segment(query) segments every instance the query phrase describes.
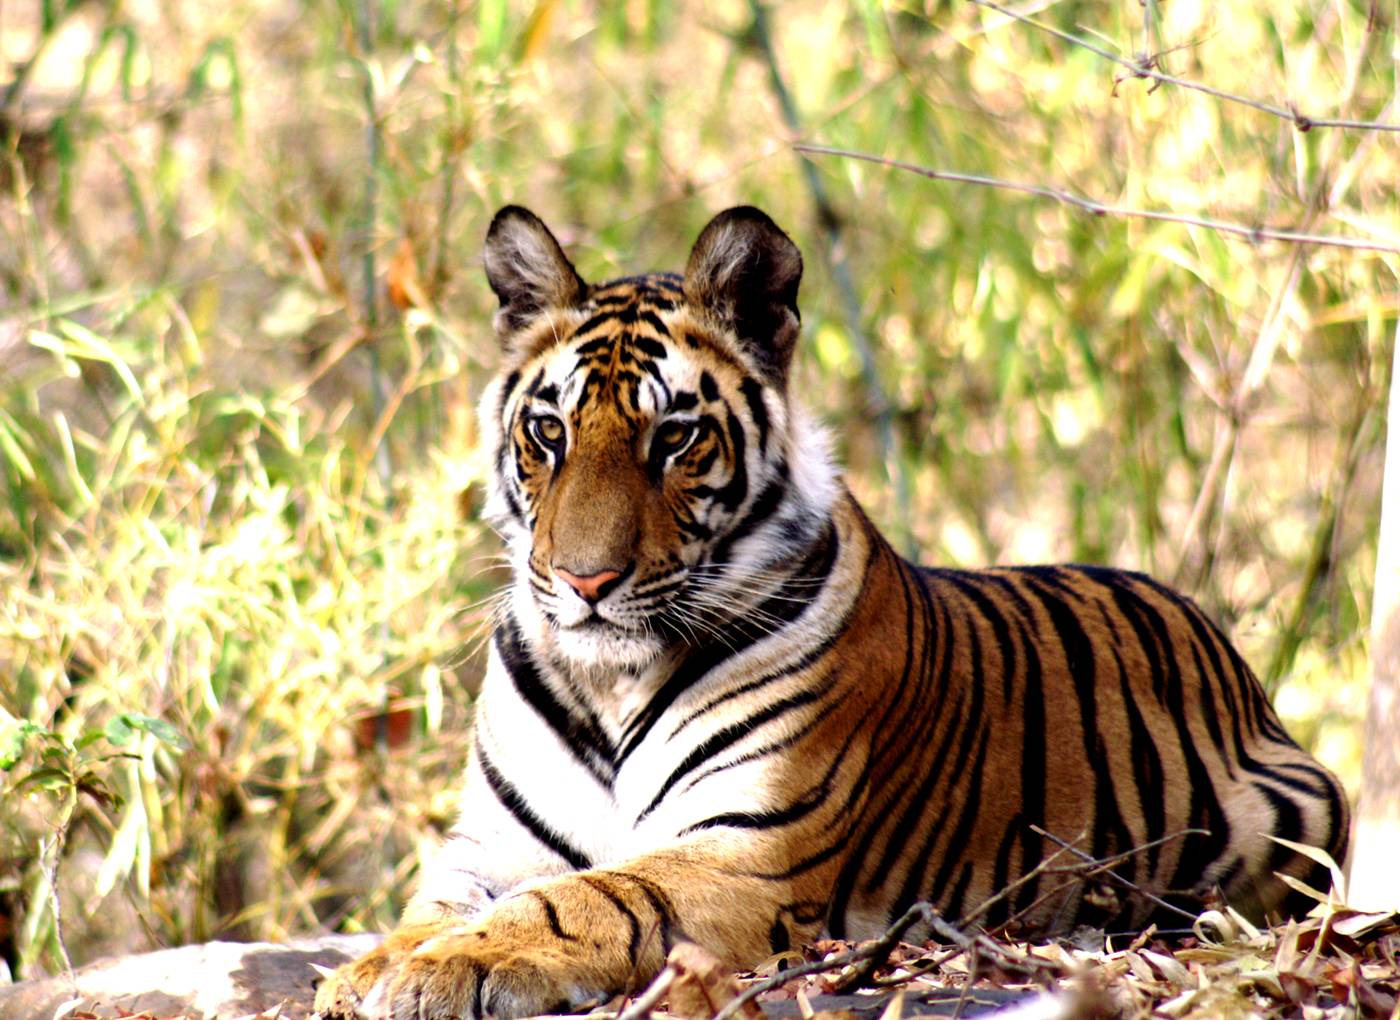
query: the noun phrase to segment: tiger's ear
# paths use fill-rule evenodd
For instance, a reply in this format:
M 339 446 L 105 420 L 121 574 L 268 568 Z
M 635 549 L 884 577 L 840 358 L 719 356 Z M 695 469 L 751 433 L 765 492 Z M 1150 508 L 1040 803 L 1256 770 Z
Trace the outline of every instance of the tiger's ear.
M 524 208 L 510 205 L 498 211 L 492 221 L 485 240 L 484 259 L 488 282 L 502 305 L 495 318 L 496 333 L 503 342 L 551 308 L 571 307 L 583 302 L 588 286 L 567 258 L 555 237 L 538 217 Z
M 796 300 L 802 272 L 802 257 L 796 245 L 768 216 L 756 208 L 744 206 L 721 212 L 703 229 L 688 259 L 683 286 L 688 300 L 718 316 L 773 378 L 781 380 L 786 374 L 801 323 Z

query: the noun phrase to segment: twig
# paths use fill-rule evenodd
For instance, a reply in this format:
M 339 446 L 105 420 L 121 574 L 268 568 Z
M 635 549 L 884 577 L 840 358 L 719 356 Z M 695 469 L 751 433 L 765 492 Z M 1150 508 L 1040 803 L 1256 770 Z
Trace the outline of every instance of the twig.
M 1194 922 L 1196 915 L 1175 905 L 1144 889 L 1136 883 L 1112 870 L 1112 866 L 1128 855 L 1185 835 L 1203 831 L 1191 829 L 1178 832 L 1123 854 L 1101 860 L 1095 858 L 1036 825 L 1032 824 L 1031 829 L 1094 866 L 1085 876 L 1100 874 L 1138 894 L 1160 908 Z
M 385 387 L 376 336 L 379 325 L 377 280 L 376 235 L 378 223 L 378 179 L 381 168 L 383 148 L 378 100 L 371 65 L 375 41 L 374 0 L 358 0 L 352 15 L 363 73 L 362 92 L 366 118 L 365 131 L 366 158 L 368 171 L 365 177 L 363 254 L 361 258 L 362 276 L 362 302 L 365 336 L 368 343 L 372 405 L 376 418 L 382 418 L 386 401 Z M 387 486 L 392 473 L 387 446 L 380 442 L 372 446 L 374 464 L 382 482 Z
M 1199 586 L 1209 575 L 1224 538 L 1225 529 L 1214 525 L 1223 517 L 1231 477 L 1254 400 L 1266 382 L 1283 337 L 1285 312 L 1304 276 L 1306 245 L 1295 247 L 1283 274 L 1282 285 L 1275 288 L 1262 324 L 1256 334 L 1241 377 L 1222 409 L 1224 416 L 1218 424 L 1209 464 L 1179 544 L 1180 554 L 1173 577 L 1174 583 L 1184 583 L 1199 539 L 1200 556 L 1196 568 L 1194 586 Z M 1326 183 L 1332 177 L 1331 166 L 1341 146 L 1341 135 L 1330 136 L 1330 150 L 1319 159 L 1315 184 L 1306 200 L 1303 227 L 1306 233 L 1324 210 L 1333 208 L 1339 201 L 1351 174 L 1344 171 L 1330 189 Z M 1343 100 L 1342 109 L 1353 100 L 1366 50 L 1365 44 L 1357 49 L 1348 78 L 1351 84 Z M 1363 143 L 1348 162 L 1350 167 L 1366 147 Z M 1218 534 L 1214 542 L 1206 538 L 1213 529 Z M 1371 135 L 1364 140 L 1368 143 L 1379 136 Z
M 959 927 L 965 927 L 974 922 L 994 906 L 1026 884 L 1052 869 L 1055 861 L 1068 852 L 1066 848 L 1062 847 L 1049 856 L 1045 858 L 1030 871 L 984 901 L 971 911 L 965 913 L 959 921 Z
M 1062 966 L 1057 963 L 1014 952 L 986 935 L 969 936 L 941 918 L 930 909 L 929 923 L 932 930 L 970 953 L 979 949 L 994 961 L 1004 971 L 1020 971 L 1028 975 L 1038 973 L 1052 972 L 1057 975 L 1063 972 Z
M 913 905 L 878 938 L 861 944 L 854 949 L 793 967 L 756 982 L 717 1012 L 713 1020 L 727 1020 L 762 993 L 781 986 L 796 978 L 836 970 L 854 964 L 873 961 L 873 967 L 857 970 L 862 979 L 888 959 L 890 953 L 910 928 L 922 921 L 933 933 L 957 947 L 957 951 L 944 959 L 966 952 L 979 950 L 991 958 L 1004 970 L 1029 974 L 1051 971 L 1058 975 L 1063 972 L 1059 964 L 1013 952 L 985 935 L 969 935 L 942 918 L 928 902 L 920 902 Z M 851 975 L 838 984 L 838 990 L 859 987 L 851 980 L 857 975 Z
M 621 1012 L 617 1016 L 616 1020 L 642 1020 L 650 1014 L 650 1010 L 667 994 L 676 977 L 676 971 L 668 965 L 655 977 L 648 987 Z
M 763 993 L 779 987 L 796 978 L 837 969 L 864 959 L 866 952 L 866 944 L 819 960 L 796 965 L 752 984 L 717 1012 L 713 1020 L 726 1020 L 737 1013 L 744 1005 Z
M 59 862 L 66 839 L 67 826 L 71 820 L 72 813 L 71 808 L 64 812 L 64 820 L 55 831 L 52 839 L 47 842 L 40 840 L 40 862 L 51 901 L 55 943 L 63 965 L 64 976 L 75 996 L 77 992 L 75 972 L 63 932 L 62 901 L 59 884 Z
M 836 994 L 846 994 L 862 986 L 873 973 L 888 960 L 889 955 L 902 939 L 903 935 L 918 921 L 925 920 L 929 910 L 926 904 L 920 903 L 911 908 L 877 940 L 866 944 L 871 950 L 853 971 L 840 981 L 834 990 Z
M 961 1020 L 970 997 L 977 972 L 978 958 L 975 946 L 969 950 L 967 963 L 968 971 L 968 979 L 963 984 L 952 1014 L 953 1020 Z
M 1048 186 L 1015 182 L 989 176 L 931 169 L 914 164 L 862 152 L 795 142 L 794 149 L 803 153 L 851 158 L 913 173 L 932 179 L 971 184 L 1033 195 L 1066 204 L 1098 216 L 1118 216 L 1184 224 L 1243 237 L 1253 243 L 1271 240 L 1299 244 L 1308 244 L 1400 254 L 1400 245 L 1334 235 L 1318 235 L 1294 230 L 1246 226 L 1241 224 L 1190 215 L 1112 205 Z
M 1297 130 L 1305 132 L 1314 128 L 1332 128 L 1400 132 L 1400 123 L 1331 118 L 1312 117 L 1293 107 L 1285 108 L 1165 73 L 1156 69 L 1154 56 L 1141 54 L 1129 59 L 1114 53 L 1077 36 L 1041 22 L 989 0 L 971 0 L 975 4 L 998 12 L 1017 21 L 1027 24 L 1071 44 L 1087 50 L 1128 69 L 1133 77 L 1153 80 L 1158 83 L 1171 84 L 1252 108 L 1290 122 Z
M 1002 922 L 998 929 L 1006 929 L 1032 913 L 1044 903 L 1062 892 L 1082 884 L 1086 879 L 1133 856 L 1187 835 L 1204 830 L 1186 829 L 1157 839 L 1106 858 L 1093 858 L 1060 839 L 1054 840 L 1062 848 L 1045 860 L 1033 871 L 1003 892 L 1008 892 L 1037 873 L 1070 876 L 1065 880 L 1046 890 L 1035 899 Z M 1081 857 L 1081 863 L 1067 868 L 1051 866 L 1055 859 L 1065 852 L 1072 852 Z M 1000 894 L 987 902 L 992 903 L 1000 898 Z M 1085 838 L 1084 833 L 1074 843 Z M 1036 826 L 1030 826 L 1036 831 L 1040 831 Z

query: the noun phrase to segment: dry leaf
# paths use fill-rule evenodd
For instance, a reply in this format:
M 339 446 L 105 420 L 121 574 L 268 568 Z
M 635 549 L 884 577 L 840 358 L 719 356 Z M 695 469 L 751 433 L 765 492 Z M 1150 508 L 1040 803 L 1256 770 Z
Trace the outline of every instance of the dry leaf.
M 1167 981 L 1181 988 L 1190 988 L 1196 985 L 1188 969 L 1172 957 L 1166 954 L 1145 949 L 1140 952 L 1145 959 L 1151 962 Z
M 1400 915 L 1394 912 L 1372 913 L 1350 913 L 1342 912 L 1340 917 L 1334 919 L 1331 926 L 1333 931 L 1350 938 L 1358 938 L 1375 929 L 1384 925 L 1400 923 Z
M 401 312 L 412 308 L 426 309 L 430 306 L 418 270 L 412 242 L 407 238 L 402 238 L 399 243 L 387 269 L 387 290 L 391 301 Z
M 888 1003 L 882 1012 L 879 1020 L 903 1020 L 905 989 L 900 987 L 890 997 Z
M 740 990 L 736 977 L 704 948 L 692 943 L 680 943 L 672 949 L 667 959 L 667 966 L 677 974 L 669 989 L 668 1013 L 683 1020 L 709 1020 L 724 1006 L 738 996 Z M 736 1014 L 737 1020 L 763 1020 L 762 1008 L 755 1002 L 749 1001 Z

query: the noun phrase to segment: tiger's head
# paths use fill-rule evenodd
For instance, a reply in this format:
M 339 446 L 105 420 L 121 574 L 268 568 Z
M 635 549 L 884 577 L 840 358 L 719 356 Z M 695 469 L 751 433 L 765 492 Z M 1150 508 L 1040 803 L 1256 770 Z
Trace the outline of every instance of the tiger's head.
M 824 531 L 838 487 L 825 436 L 788 394 L 788 374 L 800 323 L 796 302 L 803 261 L 797 247 L 764 213 L 746 206 L 722 212 L 700 233 L 683 274 L 652 274 L 590 285 L 579 275 L 548 228 L 529 211 L 510 205 L 496 215 L 487 234 L 484 266 L 500 305 L 494 325 L 505 356 L 503 368 L 482 399 L 483 438 L 494 454 L 486 513 L 507 543 L 514 572 L 511 607 L 527 638 L 580 667 L 638 671 L 678 646 L 716 640 L 724 624 L 756 606 L 779 585 L 795 556 Z

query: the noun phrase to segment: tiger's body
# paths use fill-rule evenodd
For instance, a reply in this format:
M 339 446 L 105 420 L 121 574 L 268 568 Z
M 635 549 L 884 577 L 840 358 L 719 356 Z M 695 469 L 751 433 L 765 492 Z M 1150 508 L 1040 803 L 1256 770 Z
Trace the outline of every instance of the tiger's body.
M 790 240 L 756 209 L 721 213 L 698 239 L 684 276 L 660 274 L 589 287 L 533 214 L 508 207 L 493 221 L 485 255 L 508 364 L 482 401 L 482 419 L 497 460 L 489 512 L 509 547 L 515 578 L 492 644 L 459 820 L 397 929 L 377 951 L 337 972 L 317 994 L 323 1014 L 431 1018 L 530 1015 L 632 988 L 658 970 L 674 941 L 695 940 L 737 968 L 820 934 L 871 937 L 916 901 L 928 901 L 946 918 L 1050 933 L 1086 923 L 1122 930 L 1142 925 L 1156 908 L 1146 897 L 1095 895 L 1050 873 L 1030 874 L 1063 840 L 1098 858 L 1130 851 L 1116 871 L 1148 892 L 1190 903 L 1214 891 L 1255 914 L 1278 910 L 1287 892 L 1274 871 L 1310 877 L 1317 867 L 1267 835 L 1324 847 L 1342 859 L 1348 808 L 1336 780 L 1287 737 L 1247 665 L 1193 603 L 1139 574 L 1071 566 L 959 571 L 918 568 L 897 556 L 838 480 L 824 438 L 787 389 L 801 260 Z

